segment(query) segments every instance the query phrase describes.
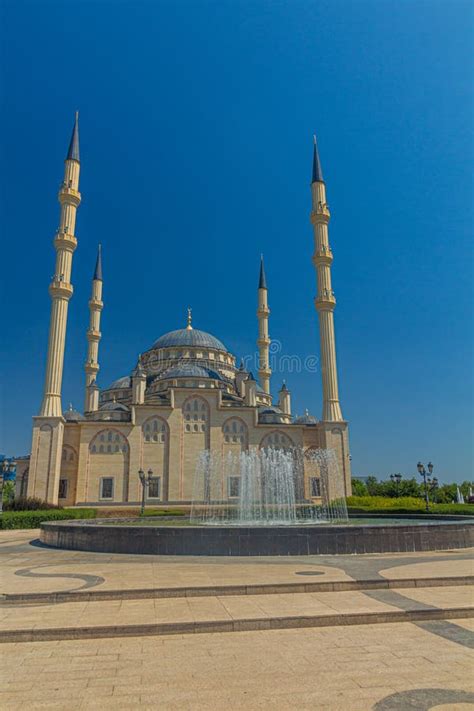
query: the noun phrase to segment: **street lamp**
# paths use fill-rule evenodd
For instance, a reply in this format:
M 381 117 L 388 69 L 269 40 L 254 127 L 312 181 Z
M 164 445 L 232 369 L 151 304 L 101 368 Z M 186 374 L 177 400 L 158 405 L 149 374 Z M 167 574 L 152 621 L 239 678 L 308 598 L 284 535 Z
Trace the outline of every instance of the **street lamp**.
M 138 473 L 142 487 L 142 495 L 141 508 L 140 515 L 143 516 L 145 509 L 146 489 L 150 486 L 153 475 L 152 469 L 148 469 L 147 476 L 141 468 Z
M 390 477 L 391 481 L 395 483 L 396 487 L 396 497 L 399 497 L 399 493 L 400 485 L 402 479 L 402 475 L 399 473 L 395 474 L 391 474 Z
M 430 478 L 434 469 L 434 465 L 430 462 L 428 464 L 428 473 L 424 466 L 421 462 L 418 462 L 417 467 L 419 474 L 423 477 L 424 485 L 425 497 L 426 511 L 429 512 L 429 491 L 434 491 L 438 486 L 438 481 L 436 477 Z

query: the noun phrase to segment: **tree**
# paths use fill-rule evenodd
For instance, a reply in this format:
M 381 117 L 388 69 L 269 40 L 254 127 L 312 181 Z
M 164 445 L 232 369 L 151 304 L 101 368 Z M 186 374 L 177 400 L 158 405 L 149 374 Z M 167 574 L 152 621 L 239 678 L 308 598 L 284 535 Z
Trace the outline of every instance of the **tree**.
M 366 496 L 368 495 L 368 491 L 366 486 L 364 482 L 358 479 L 353 478 L 352 481 L 352 495 L 357 496 Z

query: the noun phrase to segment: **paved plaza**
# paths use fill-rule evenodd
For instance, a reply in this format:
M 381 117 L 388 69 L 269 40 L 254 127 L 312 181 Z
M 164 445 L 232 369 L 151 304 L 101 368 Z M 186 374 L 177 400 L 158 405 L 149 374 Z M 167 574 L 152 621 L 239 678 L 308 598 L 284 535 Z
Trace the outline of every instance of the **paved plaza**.
M 474 643 L 472 550 L 349 556 L 324 556 L 239 559 L 113 555 L 47 549 L 38 542 L 38 531 L 4 531 L 0 533 L 0 650 L 3 675 L 0 690 L 0 709 L 46 708 L 51 709 L 139 708 L 162 709 L 350 709 L 474 709 Z

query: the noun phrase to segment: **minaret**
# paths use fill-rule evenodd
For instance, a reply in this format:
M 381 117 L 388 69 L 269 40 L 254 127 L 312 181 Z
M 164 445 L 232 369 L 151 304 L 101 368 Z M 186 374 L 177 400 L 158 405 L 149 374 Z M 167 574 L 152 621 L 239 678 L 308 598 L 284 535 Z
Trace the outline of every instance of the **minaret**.
M 102 295 L 102 261 L 101 246 L 99 243 L 95 268 L 92 281 L 91 299 L 89 301 L 90 320 L 87 334 L 88 348 L 87 357 L 85 365 L 86 381 L 85 411 L 91 411 L 90 386 L 96 382 L 97 374 L 99 370 L 98 357 L 98 350 L 101 337 L 100 326 L 100 322 L 101 312 L 103 308 Z
M 270 382 L 271 370 L 269 366 L 269 351 L 270 341 L 268 329 L 268 322 L 270 311 L 268 304 L 268 293 L 263 258 L 262 254 L 261 259 L 258 292 L 258 307 L 257 311 L 258 325 L 258 335 L 257 344 L 259 352 L 259 363 L 258 372 L 262 389 L 266 394 L 270 394 Z
M 39 416 L 48 417 L 62 417 L 61 392 L 66 332 L 68 304 L 73 292 L 71 280 L 72 257 L 77 245 L 77 241 L 74 235 L 77 209 L 81 201 L 79 190 L 79 175 L 80 171 L 79 146 L 78 113 L 76 112 L 75 122 L 65 163 L 64 180 L 59 191 L 58 198 L 61 206 L 59 227 L 54 240 L 56 255 L 56 267 L 49 290 L 52 301 L 51 310 L 47 361 L 43 400 Z
M 326 193 L 316 141 L 314 136 L 313 166 L 311 190 L 312 196 L 312 209 L 310 217 L 314 232 L 314 252 L 312 260 L 316 270 L 317 280 L 317 296 L 315 300 L 315 306 L 319 316 L 320 338 L 320 350 L 323 396 L 323 409 L 322 420 L 331 422 L 336 421 L 343 421 L 339 400 L 338 388 L 334 325 L 334 310 L 336 301 L 331 284 L 331 266 L 333 258 L 328 239 L 328 226 L 330 214 L 326 198 Z
M 287 387 L 284 380 L 279 393 L 279 398 L 278 405 L 282 412 L 287 415 L 291 415 L 291 397 L 290 392 Z

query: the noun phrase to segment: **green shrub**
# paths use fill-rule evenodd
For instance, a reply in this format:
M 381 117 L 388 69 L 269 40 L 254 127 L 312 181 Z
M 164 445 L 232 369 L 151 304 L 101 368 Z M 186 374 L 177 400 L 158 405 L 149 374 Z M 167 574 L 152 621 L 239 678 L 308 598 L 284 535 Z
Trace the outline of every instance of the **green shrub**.
M 149 509 L 145 508 L 144 516 L 185 516 L 186 512 L 181 509 Z
M 96 509 L 50 509 L 48 510 L 18 511 L 6 511 L 0 517 L 0 529 L 27 529 L 38 528 L 42 522 L 58 520 L 83 519 L 90 519 L 96 517 Z
M 395 498 L 376 496 L 352 496 L 347 498 L 347 504 L 349 513 L 392 513 L 409 514 L 426 513 L 426 507 L 424 499 L 411 497 L 403 497 Z M 429 512 L 433 513 L 459 515 L 474 515 L 474 505 L 470 504 L 439 504 L 430 502 Z

